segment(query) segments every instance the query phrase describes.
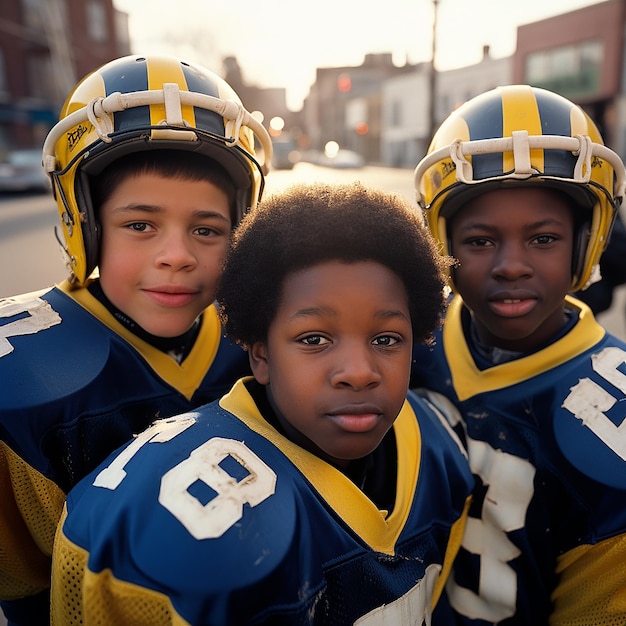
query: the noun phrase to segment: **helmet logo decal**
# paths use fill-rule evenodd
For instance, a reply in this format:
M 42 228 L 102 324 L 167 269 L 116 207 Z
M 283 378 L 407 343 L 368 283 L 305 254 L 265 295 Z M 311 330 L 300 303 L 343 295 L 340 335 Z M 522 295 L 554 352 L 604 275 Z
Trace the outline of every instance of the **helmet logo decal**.
M 76 146 L 80 140 L 83 135 L 88 132 L 88 128 L 83 124 L 79 124 L 72 130 L 67 133 L 67 137 L 68 147 L 71 153 Z
M 440 173 L 441 172 L 436 171 L 434 173 L 433 171 L 432 182 L 433 190 L 437 190 L 441 187 L 442 181 L 442 177 Z M 444 163 L 443 166 L 444 169 L 450 169 L 445 166 L 449 164 Z M 448 172 L 444 172 L 444 173 L 443 177 L 447 176 Z
M 441 178 L 444 179 L 446 178 L 456 170 L 456 165 L 451 161 L 442 161 L 442 167 Z M 441 185 L 441 179 L 439 183 Z

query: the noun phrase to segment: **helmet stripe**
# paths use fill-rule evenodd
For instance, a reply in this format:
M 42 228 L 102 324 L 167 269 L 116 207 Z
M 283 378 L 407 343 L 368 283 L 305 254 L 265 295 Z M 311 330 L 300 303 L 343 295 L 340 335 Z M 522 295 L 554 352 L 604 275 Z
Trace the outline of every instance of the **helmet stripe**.
M 147 70 L 148 90 L 162 91 L 164 83 L 174 83 L 178 85 L 181 91 L 188 91 L 187 84 L 180 62 L 173 58 L 154 56 L 156 57 L 150 57 L 147 63 Z M 150 124 L 154 126 L 158 125 L 166 119 L 166 113 L 164 104 L 155 104 L 150 107 Z M 186 105 L 181 107 L 183 119 L 192 127 L 196 126 L 193 107 Z
M 541 123 L 543 127 L 543 134 L 540 127 L 536 134 L 571 136 L 571 128 L 570 117 L 565 110 L 561 101 L 556 102 L 552 93 L 545 93 L 538 90 L 535 93 L 538 110 L 541 118 Z
M 474 105 L 467 108 L 463 113 L 469 132 L 469 141 L 491 138 L 495 136 L 502 136 L 503 128 L 503 112 L 500 102 L 500 98 L 491 97 L 482 99 L 479 97 Z M 477 171 L 483 172 L 485 177 L 498 175 L 502 173 L 502 156 L 496 153 L 491 154 L 475 155 L 471 159 Z M 484 113 L 487 107 L 488 113 Z
M 229 96 L 220 94 L 218 85 L 207 76 L 196 71 L 188 65 L 182 64 L 182 71 L 190 91 L 201 93 L 212 96 L 224 98 Z M 196 109 L 195 114 L 197 121 L 197 126 L 221 136 L 225 135 L 225 127 L 223 117 L 205 109 Z M 235 97 L 233 93 L 230 98 Z
M 542 127 L 543 117 L 538 109 L 535 95 L 530 87 L 525 85 L 518 85 L 506 90 L 501 90 L 503 117 L 503 136 L 510 137 L 513 131 L 520 130 L 527 130 L 529 135 L 542 135 Z M 530 151 L 531 164 L 542 172 L 544 151 L 540 149 L 535 149 Z M 505 152 L 502 156 L 502 172 L 510 172 L 515 170 L 513 152 Z M 523 120 L 524 125 L 520 128 L 519 120 Z
M 103 67 L 99 72 L 104 82 L 105 92 L 107 96 L 115 92 L 125 93 L 146 90 L 148 86 L 148 81 L 145 62 L 123 59 L 118 62 L 114 62 Z M 123 116 L 115 116 L 114 120 L 115 132 L 129 128 L 135 128 L 149 125 L 149 106 L 129 108 Z M 123 62 L 125 71 L 120 71 L 120 66 Z
M 571 104 L 569 112 L 564 107 L 562 101 L 556 101 L 552 93 L 543 92 L 536 90 L 537 105 L 541 118 L 544 135 L 551 135 L 572 136 L 572 131 L 570 117 L 571 112 L 575 107 Z M 573 177 L 576 158 L 570 153 L 564 151 L 544 150 L 545 163 L 541 171 L 549 175 L 566 176 Z

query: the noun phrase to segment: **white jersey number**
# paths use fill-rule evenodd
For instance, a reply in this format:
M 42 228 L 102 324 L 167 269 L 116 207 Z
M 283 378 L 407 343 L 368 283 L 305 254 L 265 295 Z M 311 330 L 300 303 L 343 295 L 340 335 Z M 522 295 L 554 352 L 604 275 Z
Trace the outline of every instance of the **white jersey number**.
M 595 382 L 588 378 L 583 378 L 571 390 L 562 406 L 568 410 L 588 428 L 607 446 L 622 459 L 626 461 L 626 419 L 617 425 L 604 414 L 613 407 L 618 400 L 607 391 Z M 604 348 L 600 353 L 592 355 L 592 364 L 594 371 L 624 394 L 626 394 L 626 377 L 619 368 L 623 366 L 626 361 L 626 354 L 620 348 L 614 347 Z
M 487 488 L 480 519 L 468 518 L 462 546 L 473 554 L 480 556 L 480 574 L 478 594 L 457 584 L 451 576 L 447 587 L 451 604 L 461 614 L 495 623 L 515 614 L 517 590 L 517 575 L 507 563 L 519 554 L 518 549 L 509 539 L 506 533 L 524 527 L 526 512 L 533 495 L 533 484 L 535 469 L 528 461 L 493 448 L 486 443 L 468 438 L 468 452 L 473 473 L 479 475 Z
M 161 480 L 159 502 L 198 540 L 220 537 L 242 517 L 244 504 L 256 506 L 275 492 L 276 473 L 268 466 L 242 442 L 216 437 L 206 442 L 193 451 L 190 456 L 167 472 Z M 115 458 L 112 463 L 97 475 L 93 485 L 113 490 L 126 478 L 126 465 L 144 445 L 167 442 L 185 430 L 195 422 L 195 415 L 192 413 L 157 421 L 142 433 Z M 218 494 L 204 505 L 188 489 L 199 480 Z M 246 472 L 245 477 L 239 481 L 224 470 L 219 464 L 230 455 Z
M 242 442 L 216 437 L 206 442 L 192 452 L 189 458 L 179 464 L 166 473 L 162 479 L 159 497 L 159 502 L 179 520 L 193 537 L 199 540 L 219 537 L 242 518 L 244 503 L 254 507 L 272 495 L 275 491 L 276 473 L 268 466 Z M 187 490 L 197 481 L 202 481 L 216 492 L 217 496 L 204 505 Z M 228 456 L 233 457 L 248 473 L 242 480 L 238 481 L 219 465 Z
M 0 357 L 10 354 L 14 349 L 13 345 L 8 341 L 9 337 L 34 334 L 61 323 L 61 317 L 48 302 L 34 296 L 32 297 L 17 297 L 0 300 L 0 318 L 9 318 L 26 312 L 29 316 L 4 324 L 0 324 Z

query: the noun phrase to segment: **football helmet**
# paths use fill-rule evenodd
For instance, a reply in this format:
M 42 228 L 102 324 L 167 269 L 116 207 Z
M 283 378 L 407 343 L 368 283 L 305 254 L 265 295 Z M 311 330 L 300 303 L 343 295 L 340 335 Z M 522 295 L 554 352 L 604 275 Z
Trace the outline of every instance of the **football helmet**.
M 59 121 L 50 131 L 43 145 L 43 165 L 50 177 L 62 224 L 64 250 L 72 283 L 83 284 L 96 267 L 98 259 L 98 226 L 90 195 L 89 180 L 113 161 L 129 153 L 158 149 L 170 149 L 192 151 L 206 156 L 220 163 L 230 175 L 237 189 L 235 225 L 260 199 L 272 154 L 271 138 L 263 125 L 244 108 L 238 96 L 226 81 L 204 67 L 166 56 L 144 56 L 132 55 L 109 62 L 82 79 L 69 95 L 61 111 Z M 263 155 L 263 163 L 256 160 L 255 137 Z
M 622 161 L 617 154 L 604 145 L 601 135 L 590 117 L 578 106 L 556 93 L 526 85 L 510 85 L 496 88 L 467 101 L 445 120 L 434 135 L 427 154 L 416 167 L 414 177 L 418 203 L 424 211 L 432 233 L 441 243 L 446 254 L 451 253 L 446 232 L 446 222 L 462 205 L 478 195 L 494 189 L 532 185 L 543 188 L 554 188 L 566 193 L 585 216 L 576 236 L 574 258 L 572 262 L 572 291 L 577 291 L 597 280 L 599 259 L 607 243 L 617 210 L 623 199 L 626 183 L 626 172 Z

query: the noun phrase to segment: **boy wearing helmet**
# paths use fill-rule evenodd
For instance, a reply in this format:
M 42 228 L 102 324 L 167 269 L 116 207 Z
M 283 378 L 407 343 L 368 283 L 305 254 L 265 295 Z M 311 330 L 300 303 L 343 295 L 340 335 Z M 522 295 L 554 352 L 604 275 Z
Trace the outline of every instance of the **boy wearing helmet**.
M 218 294 L 227 334 L 247 346 L 254 375 L 239 380 L 225 397 L 192 413 L 159 421 L 107 460 L 67 495 L 67 515 L 55 542 L 52 591 L 52 623 L 65 626 L 81 624 L 166 626 L 176 624 L 210 625 L 430 624 L 431 605 L 437 601 L 459 541 L 473 479 L 461 446 L 429 403 L 407 393 L 413 344 L 429 339 L 443 312 L 446 265 L 420 216 L 397 197 L 355 185 L 301 185 L 265 201 L 245 218 L 233 236 Z
M 414 382 L 430 390 L 425 393 L 444 408 L 451 403 L 462 414 L 461 422 L 451 412 L 451 422 L 465 440 L 471 467 L 478 480 L 463 541 L 447 587 L 447 597 L 459 623 L 475 625 L 626 624 L 626 443 L 621 426 L 626 415 L 626 345 L 601 328 L 586 305 L 567 294 L 589 285 L 608 239 L 626 184 L 624 165 L 604 144 L 594 124 L 580 108 L 557 94 L 527 86 L 506 86 L 487 92 L 465 103 L 442 124 L 415 173 L 418 200 L 443 251 L 458 259 L 449 276 L 454 293 L 433 350 L 416 352 Z M 453 621 L 441 611 L 441 624 Z
M 0 598 L 10 624 L 49 624 L 50 559 L 53 539 L 67 491 L 116 448 L 158 418 L 189 410 L 221 396 L 249 367 L 245 352 L 224 338 L 217 311 L 212 303 L 231 231 L 246 211 L 260 200 L 264 170 L 255 157 L 254 142 L 256 135 L 269 159 L 272 146 L 267 132 L 246 110 L 227 83 L 207 69 L 170 58 L 130 56 L 108 63 L 79 82 L 64 104 L 59 123 L 51 130 L 43 149 L 44 168 L 49 172 L 61 219 L 69 279 L 52 289 L 5 299 L 0 304 L 4 342 L 0 367 L 3 390 L 0 405 L 0 486 L 4 497 L 0 510 Z

